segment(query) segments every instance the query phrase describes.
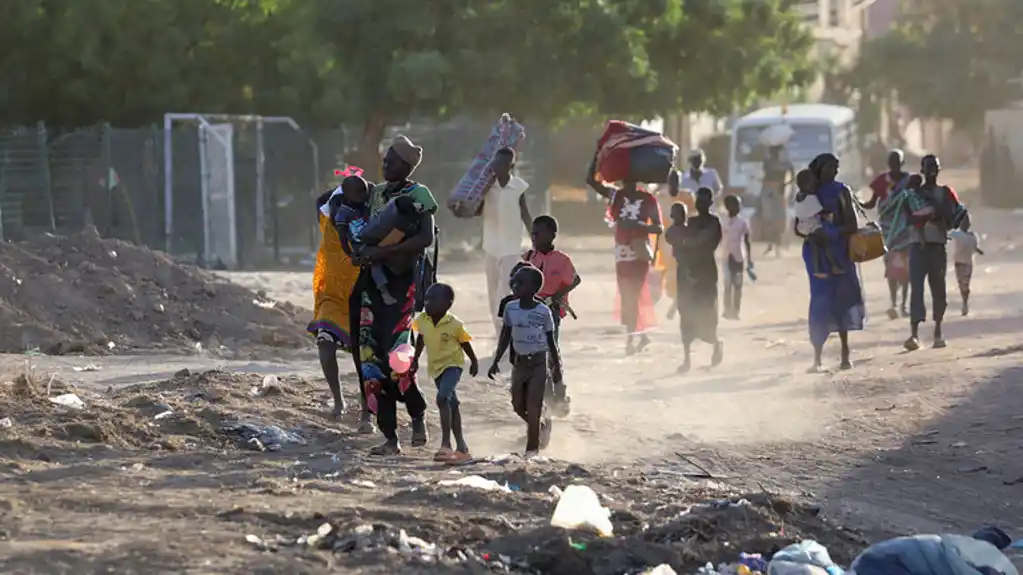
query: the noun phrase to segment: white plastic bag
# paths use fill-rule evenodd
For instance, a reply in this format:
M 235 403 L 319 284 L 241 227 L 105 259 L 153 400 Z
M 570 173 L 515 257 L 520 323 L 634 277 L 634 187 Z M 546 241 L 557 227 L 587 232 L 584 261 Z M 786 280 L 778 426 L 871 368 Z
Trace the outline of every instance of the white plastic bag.
M 595 531 L 603 537 L 610 537 L 613 533 L 613 526 L 610 520 L 610 510 L 602 506 L 597 495 L 591 488 L 581 485 L 570 485 L 563 492 L 554 511 L 550 522 L 552 526 L 573 530 L 588 530 Z
M 68 393 L 49 398 L 49 401 L 55 404 L 77 410 L 85 408 L 85 404 L 75 393 Z
M 774 124 L 764 129 L 760 134 L 760 142 L 766 146 L 777 146 L 786 144 L 791 139 L 794 134 L 793 128 L 787 124 Z
M 507 485 L 502 485 L 493 480 L 487 479 L 478 475 L 471 475 L 455 480 L 441 480 L 438 484 L 441 486 L 455 486 L 468 487 L 488 491 L 498 491 L 510 493 L 512 489 Z

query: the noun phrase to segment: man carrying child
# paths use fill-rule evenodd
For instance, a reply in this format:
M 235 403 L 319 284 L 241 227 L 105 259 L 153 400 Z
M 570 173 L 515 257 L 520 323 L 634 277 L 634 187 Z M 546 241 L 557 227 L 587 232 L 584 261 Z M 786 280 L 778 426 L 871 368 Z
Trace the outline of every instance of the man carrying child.
M 947 306 L 947 244 L 949 231 L 958 228 L 966 210 L 952 187 L 937 184 L 941 164 L 935 155 L 927 155 L 921 160 L 922 184 L 918 189 L 911 190 L 906 209 L 911 223 L 910 272 L 910 298 L 911 334 L 903 346 L 909 351 L 920 349 L 918 327 L 926 318 L 924 295 L 925 285 L 929 285 L 932 297 L 934 326 L 933 347 L 944 348 L 946 343 L 943 337 L 942 322 Z

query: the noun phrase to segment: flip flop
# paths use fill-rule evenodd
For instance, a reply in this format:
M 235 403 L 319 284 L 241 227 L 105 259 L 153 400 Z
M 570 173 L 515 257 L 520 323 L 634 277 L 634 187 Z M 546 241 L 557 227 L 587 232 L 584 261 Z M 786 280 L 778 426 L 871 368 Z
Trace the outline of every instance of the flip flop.
M 457 451 L 452 451 L 448 459 L 444 463 L 451 466 L 464 465 L 474 462 L 474 458 L 470 453 Z
M 441 448 L 436 451 L 433 457 L 433 462 L 449 462 L 452 458 L 455 452 L 449 448 Z

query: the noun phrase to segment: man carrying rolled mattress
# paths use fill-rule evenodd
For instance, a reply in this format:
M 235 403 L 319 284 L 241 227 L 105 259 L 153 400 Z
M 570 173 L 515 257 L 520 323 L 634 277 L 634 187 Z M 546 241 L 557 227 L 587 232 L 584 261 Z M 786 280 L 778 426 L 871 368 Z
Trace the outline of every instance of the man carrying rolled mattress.
M 495 175 L 495 181 L 485 197 L 482 213 L 483 219 L 483 247 L 485 259 L 488 299 L 495 332 L 499 337 L 503 324 L 497 314 L 501 300 L 510 293 L 509 280 L 514 266 L 520 261 L 523 250 L 523 232 L 531 228 L 533 222 L 524 195 L 530 184 L 513 173 L 517 153 L 510 147 L 498 149 L 490 165 Z

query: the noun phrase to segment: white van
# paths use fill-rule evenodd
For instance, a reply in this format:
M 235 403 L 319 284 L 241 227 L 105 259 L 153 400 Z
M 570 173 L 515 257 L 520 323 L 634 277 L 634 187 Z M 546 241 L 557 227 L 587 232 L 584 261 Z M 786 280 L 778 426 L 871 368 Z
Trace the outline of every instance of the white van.
M 761 109 L 740 118 L 732 126 L 730 166 L 727 185 L 735 193 L 750 193 L 759 194 L 759 180 L 762 175 L 762 159 L 763 147 L 760 141 L 760 133 L 769 126 L 777 124 L 788 124 L 793 130 L 794 134 L 787 144 L 788 155 L 798 170 L 803 168 L 818 154 L 829 152 L 841 159 L 841 180 L 855 190 L 861 186 L 864 175 L 858 146 L 854 111 L 849 107 L 821 104 L 795 104 L 786 106 L 774 106 Z
M 857 130 L 854 111 L 848 107 L 824 104 L 793 104 L 785 106 L 774 106 L 761 109 L 740 118 L 732 126 L 729 169 L 727 184 L 727 192 L 744 197 L 744 215 L 751 216 L 761 191 L 763 147 L 760 141 L 760 134 L 767 127 L 778 124 L 786 124 L 792 128 L 794 134 L 785 146 L 797 172 L 806 167 L 813 158 L 822 153 L 832 153 L 840 159 L 840 179 L 856 191 L 863 185 L 864 176 L 862 162 L 857 140 Z

